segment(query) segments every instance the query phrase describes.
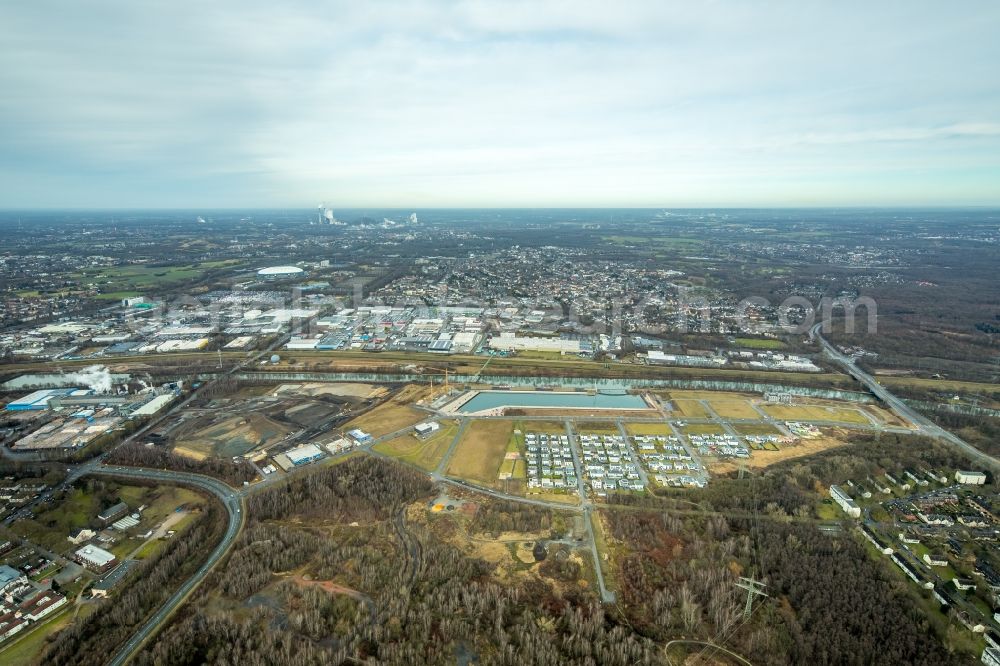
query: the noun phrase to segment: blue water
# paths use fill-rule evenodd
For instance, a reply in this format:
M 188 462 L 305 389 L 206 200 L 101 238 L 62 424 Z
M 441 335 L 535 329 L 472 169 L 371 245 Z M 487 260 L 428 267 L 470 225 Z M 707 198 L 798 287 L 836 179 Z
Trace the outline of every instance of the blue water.
M 605 409 L 640 409 L 647 408 L 646 400 L 637 395 L 599 393 L 594 395 L 583 393 L 546 392 L 492 391 L 482 391 L 459 408 L 460 412 L 467 413 L 502 407 L 551 407 Z

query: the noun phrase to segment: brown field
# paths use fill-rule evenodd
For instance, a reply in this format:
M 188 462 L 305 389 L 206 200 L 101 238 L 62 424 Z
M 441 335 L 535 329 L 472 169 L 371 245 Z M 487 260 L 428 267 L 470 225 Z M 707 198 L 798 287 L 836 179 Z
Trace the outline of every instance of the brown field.
M 576 490 L 572 490 L 562 493 L 552 492 L 541 490 L 532 490 L 525 495 L 532 499 L 536 499 L 570 505 L 574 505 L 579 504 L 580 500 L 579 494 Z
M 770 425 L 761 423 L 763 424 L 733 424 L 733 428 L 739 433 L 743 435 L 781 435 L 782 433 L 776 428 Z
M 568 408 L 564 409 L 556 408 L 510 408 L 505 411 L 505 415 L 514 416 L 550 417 L 557 416 L 569 418 L 604 417 L 625 417 L 639 415 L 648 417 L 657 414 L 652 410 L 611 410 Z
M 762 406 L 763 410 L 775 419 L 794 421 L 805 421 L 818 420 L 839 421 L 844 423 L 869 424 L 868 419 L 855 408 L 841 407 L 831 407 L 820 405 L 771 405 Z
M 880 421 L 888 425 L 901 426 L 909 425 L 891 411 L 881 407 L 873 405 L 865 405 L 862 409 L 874 416 L 877 421 Z
M 825 436 L 820 438 L 809 440 L 802 440 L 794 444 L 782 444 L 780 451 L 753 451 L 749 459 L 741 462 L 749 468 L 764 468 L 783 461 L 804 457 L 847 445 L 847 442 L 836 437 Z M 722 474 L 738 471 L 738 462 L 730 460 L 717 463 L 708 463 L 711 473 Z
M 761 420 L 761 415 L 744 399 L 722 400 L 714 399 L 709 401 L 710 406 L 721 418 L 746 419 L 750 419 Z
M 630 423 L 626 422 L 625 426 L 630 435 L 661 435 L 668 436 L 674 433 L 666 423 Z
M 175 453 L 197 459 L 203 459 L 210 456 L 227 457 L 242 455 L 255 449 L 269 446 L 281 441 L 293 428 L 256 413 L 247 413 L 216 421 L 214 417 L 202 417 L 186 422 L 173 433 Z
M 688 435 L 693 434 L 701 435 L 712 434 L 726 434 L 726 430 L 721 425 L 713 424 L 690 424 L 680 427 L 680 429 L 683 433 Z
M 561 435 L 566 433 L 565 422 L 557 421 L 515 421 L 515 427 L 523 433 L 531 432 L 536 433 L 559 434 Z
M 706 418 L 708 414 L 703 405 L 696 400 L 686 399 L 678 399 L 673 401 L 677 411 L 683 416 L 693 418 Z
M 448 465 L 447 474 L 474 481 L 487 486 L 496 486 L 498 471 L 503 462 L 513 430 L 513 421 L 498 421 L 476 420 L 469 424 Z
M 405 428 L 428 418 L 429 415 L 412 407 L 413 403 L 425 397 L 428 391 L 425 387 L 411 385 L 406 387 L 387 401 L 355 419 L 344 426 L 344 430 L 359 428 L 377 437 Z
M 573 429 L 579 433 L 609 435 L 619 435 L 620 431 L 616 423 L 604 421 L 598 422 L 578 422 L 574 423 Z
M 203 460 L 208 457 L 206 453 L 182 446 L 175 446 L 172 451 L 174 453 L 178 455 L 194 459 L 195 460 Z
M 292 393 L 311 396 L 332 395 L 330 396 L 361 398 L 361 399 L 379 397 L 383 396 L 388 391 L 385 387 L 362 383 L 336 382 L 307 382 L 303 383 L 284 383 L 273 390 L 274 395 L 279 395 L 283 393 Z

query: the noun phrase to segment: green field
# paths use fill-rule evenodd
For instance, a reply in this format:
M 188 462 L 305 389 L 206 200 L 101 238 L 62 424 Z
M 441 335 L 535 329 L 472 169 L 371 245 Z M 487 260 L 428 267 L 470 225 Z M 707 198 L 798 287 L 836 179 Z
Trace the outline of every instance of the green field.
M 407 434 L 377 444 L 372 448 L 377 452 L 388 455 L 421 468 L 428 471 L 435 469 L 456 435 L 458 428 L 457 422 L 451 421 L 441 422 L 441 430 L 426 439 L 421 439 L 413 434 Z
M 788 346 L 783 341 L 774 339 L 764 338 L 736 338 L 735 343 L 738 347 L 753 349 L 771 350 L 782 349 Z
M 159 289 L 177 286 L 197 280 L 209 271 L 230 266 L 234 267 L 242 263 L 235 260 L 185 264 L 168 266 L 158 266 L 146 264 L 133 264 L 124 266 L 102 267 L 86 269 L 72 276 L 74 280 L 83 285 L 95 285 L 102 293 L 98 298 L 111 299 L 134 295 L 139 291 L 155 288 Z

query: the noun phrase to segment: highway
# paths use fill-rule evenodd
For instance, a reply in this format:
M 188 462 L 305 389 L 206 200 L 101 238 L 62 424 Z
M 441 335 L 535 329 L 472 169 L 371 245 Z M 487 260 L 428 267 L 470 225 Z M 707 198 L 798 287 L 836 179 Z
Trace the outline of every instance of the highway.
M 223 538 L 199 569 L 180 586 L 171 596 L 132 636 L 125 644 L 120 647 L 108 664 L 112 666 L 123 666 L 141 646 L 149 639 L 202 581 L 211 570 L 226 554 L 234 543 L 245 522 L 245 512 L 240 494 L 221 481 L 200 475 L 169 471 L 117 466 L 100 466 L 89 470 L 91 474 L 123 477 L 194 486 L 213 494 L 218 498 L 228 512 L 228 524 Z
M 911 423 L 919 433 L 948 443 L 959 448 L 971 459 L 995 471 L 1000 471 L 1000 460 L 979 450 L 952 433 L 942 428 L 907 405 L 882 385 L 873 377 L 857 366 L 854 359 L 842 353 L 820 334 L 822 323 L 817 323 L 810 330 L 810 337 L 820 343 L 826 355 L 845 369 L 851 376 L 862 384 L 902 419 Z

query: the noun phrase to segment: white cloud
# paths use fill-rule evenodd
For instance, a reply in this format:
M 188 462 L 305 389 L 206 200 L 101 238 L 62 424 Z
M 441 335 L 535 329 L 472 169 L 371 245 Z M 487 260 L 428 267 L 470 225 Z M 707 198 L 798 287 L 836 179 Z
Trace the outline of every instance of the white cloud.
M 992 71 L 1000 53 L 994 38 L 1000 6 L 985 2 L 962 5 L 963 13 L 932 3 L 762 6 L 751 2 L 677 3 L 515 2 L 346 3 L 186 2 L 132 3 L 95 0 L 91 3 L 8 3 L 0 8 L 0 108 L 0 201 L 15 205 L 48 203 L 53 182 L 68 205 L 288 205 L 322 199 L 344 205 L 495 205 L 783 203 L 827 197 L 818 203 L 853 203 L 882 178 L 885 202 L 933 196 L 936 181 L 942 196 L 1000 202 L 999 179 L 969 178 L 980 189 L 968 192 L 951 181 L 968 172 L 1000 174 L 1000 82 Z

